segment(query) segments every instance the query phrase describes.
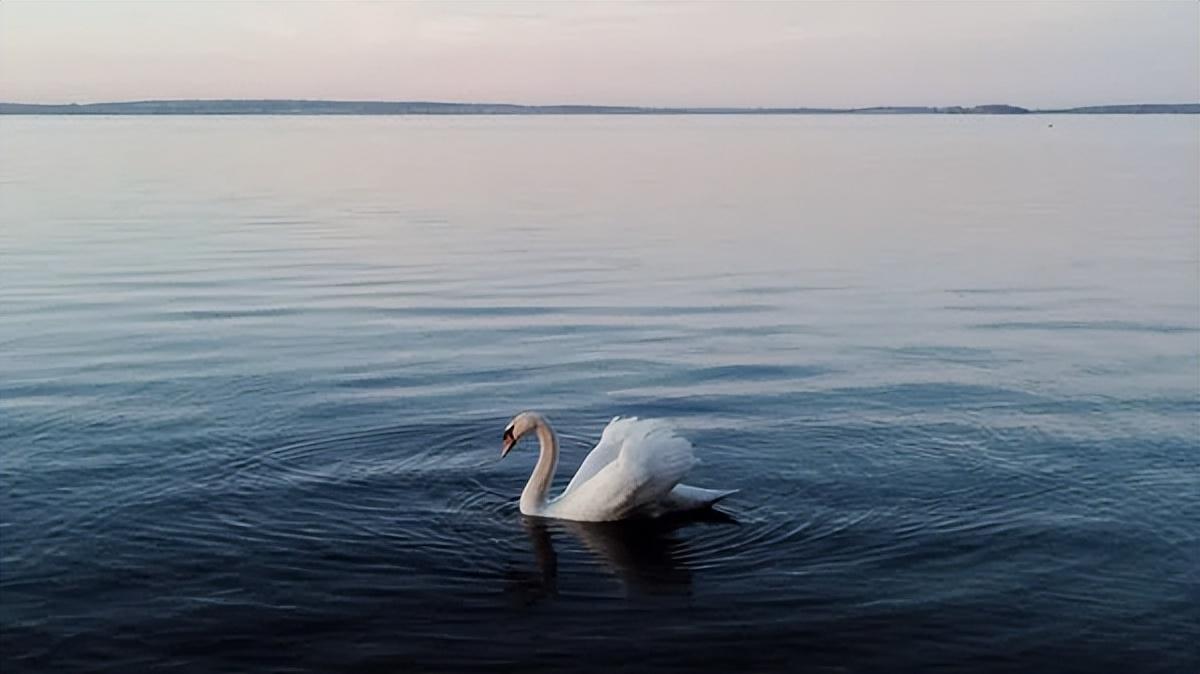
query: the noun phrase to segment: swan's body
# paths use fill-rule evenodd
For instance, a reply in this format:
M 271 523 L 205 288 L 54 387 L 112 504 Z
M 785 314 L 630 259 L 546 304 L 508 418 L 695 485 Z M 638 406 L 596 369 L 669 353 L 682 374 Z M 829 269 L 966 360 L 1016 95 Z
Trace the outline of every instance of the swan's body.
M 520 510 L 525 515 L 580 521 L 609 521 L 640 517 L 651 517 L 705 508 L 737 491 L 706 489 L 680 484 L 680 480 L 697 462 L 690 443 L 661 421 L 616 418 L 605 428 L 598 444 L 588 455 L 562 494 L 552 500 L 548 495 L 558 460 L 558 439 L 547 420 L 537 413 L 525 412 L 517 416 L 505 430 L 503 456 L 526 434 L 536 432 L 540 443 L 539 459 L 521 495 Z

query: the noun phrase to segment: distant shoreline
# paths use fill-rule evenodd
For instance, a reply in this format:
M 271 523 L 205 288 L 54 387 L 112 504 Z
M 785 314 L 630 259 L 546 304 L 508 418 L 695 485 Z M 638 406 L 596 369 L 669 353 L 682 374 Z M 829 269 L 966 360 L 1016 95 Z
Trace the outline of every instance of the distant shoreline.
M 1200 103 L 1104 105 L 1056 109 L 1033 109 L 1003 104 L 941 107 L 921 106 L 883 106 L 860 108 L 779 107 L 773 108 L 707 107 L 652 107 L 585 105 L 532 105 L 406 101 L 396 102 L 378 101 L 268 100 L 149 100 L 82 104 L 50 104 L 0 103 L 0 115 L 817 115 L 928 114 L 951 115 L 1094 114 L 1200 114 Z

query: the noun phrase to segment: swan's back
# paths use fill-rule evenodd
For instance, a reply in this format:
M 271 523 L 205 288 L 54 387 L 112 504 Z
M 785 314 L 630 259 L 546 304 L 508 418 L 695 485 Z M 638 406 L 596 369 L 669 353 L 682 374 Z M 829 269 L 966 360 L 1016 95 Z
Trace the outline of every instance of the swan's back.
M 616 418 L 606 427 L 597 446 L 588 456 L 562 496 L 549 504 L 548 515 L 578 520 L 597 521 L 620 519 L 663 500 L 697 462 L 690 442 L 680 436 L 663 421 Z

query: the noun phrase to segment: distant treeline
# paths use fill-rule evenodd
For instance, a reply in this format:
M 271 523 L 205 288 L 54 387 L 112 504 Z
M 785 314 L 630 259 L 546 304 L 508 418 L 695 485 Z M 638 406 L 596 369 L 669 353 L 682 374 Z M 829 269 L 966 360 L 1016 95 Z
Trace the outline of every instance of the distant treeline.
M 992 114 L 1200 114 L 1200 103 L 1112 105 L 1038 110 L 1000 104 L 965 107 L 890 106 L 861 108 L 823 108 L 651 107 L 572 105 L 529 105 L 469 103 L 358 101 L 284 100 L 153 100 L 145 101 L 51 105 L 42 104 L 0 103 L 0 114 L 81 115 L 439 115 L 497 115 L 658 114 Z

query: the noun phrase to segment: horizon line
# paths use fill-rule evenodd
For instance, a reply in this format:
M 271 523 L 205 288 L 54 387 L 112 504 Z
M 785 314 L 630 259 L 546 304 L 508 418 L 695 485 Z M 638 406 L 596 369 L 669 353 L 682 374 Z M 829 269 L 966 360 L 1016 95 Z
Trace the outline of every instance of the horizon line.
M 1166 106 L 1200 105 L 1200 100 L 1193 101 L 1116 103 L 1106 102 L 1040 108 L 1001 102 L 966 104 L 877 104 L 857 106 L 792 105 L 658 105 L 597 103 L 516 103 L 510 102 L 412 99 L 270 98 L 149 98 L 79 102 L 36 102 L 0 100 L 0 105 L 55 107 L 74 107 L 163 103 L 307 103 L 330 104 L 399 104 L 422 105 L 495 106 L 530 108 L 604 108 L 638 110 L 739 110 L 750 111 L 795 110 L 852 111 L 886 108 L 921 108 L 938 109 L 961 108 L 965 109 L 995 106 L 1006 106 L 1033 111 L 1046 111 L 1101 107 Z

